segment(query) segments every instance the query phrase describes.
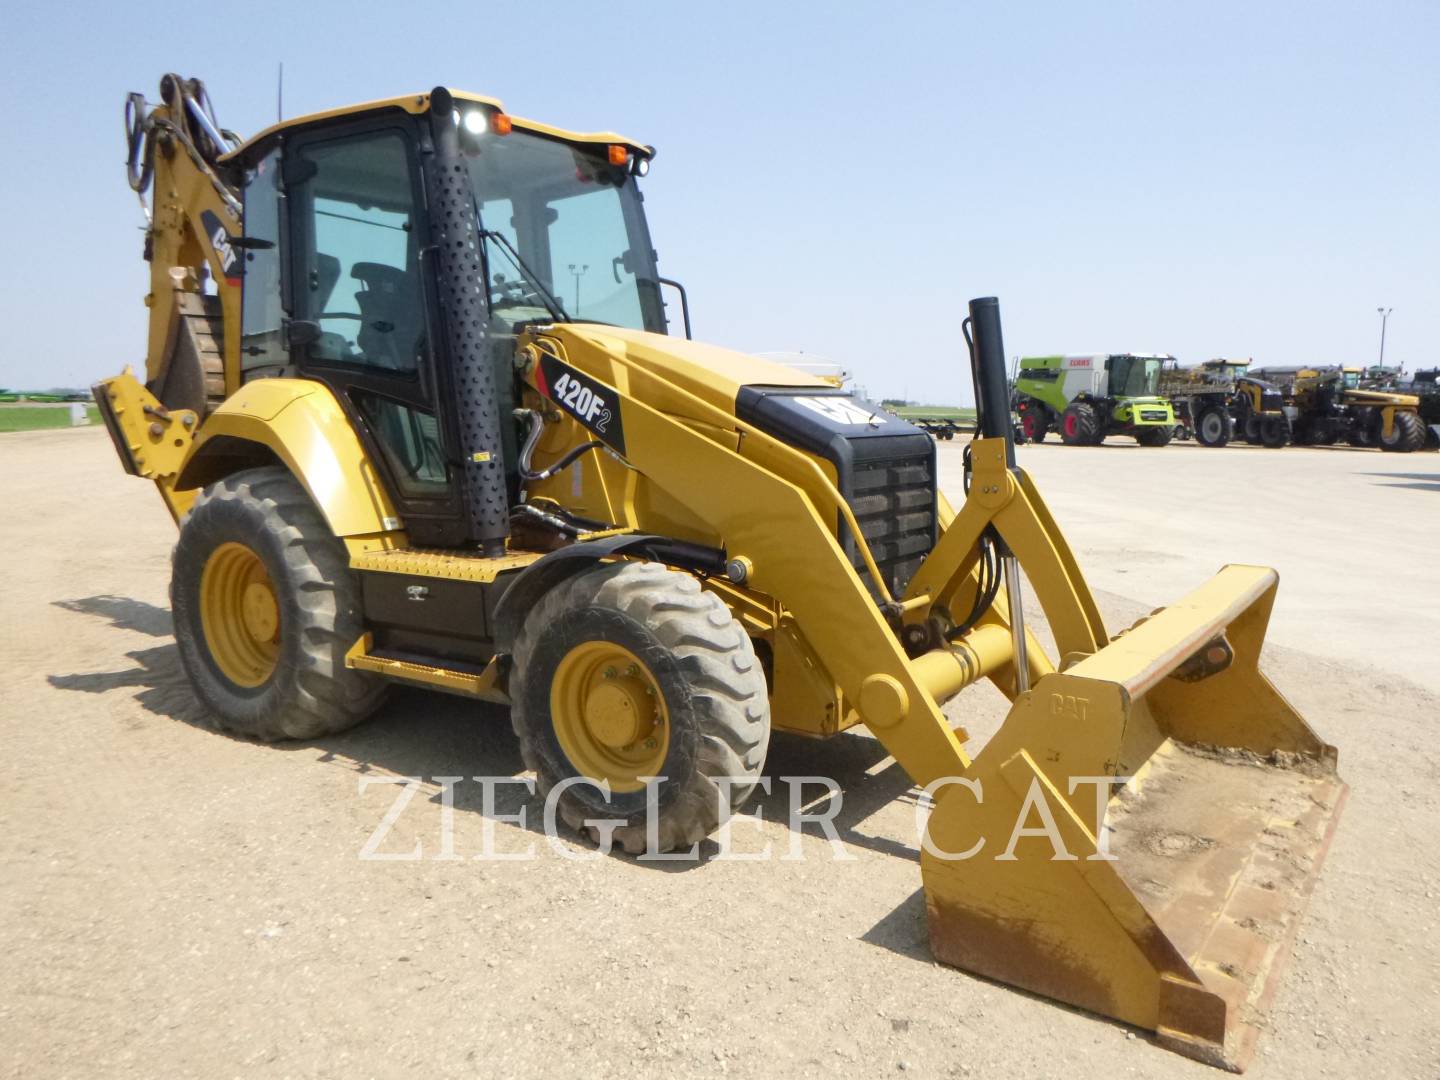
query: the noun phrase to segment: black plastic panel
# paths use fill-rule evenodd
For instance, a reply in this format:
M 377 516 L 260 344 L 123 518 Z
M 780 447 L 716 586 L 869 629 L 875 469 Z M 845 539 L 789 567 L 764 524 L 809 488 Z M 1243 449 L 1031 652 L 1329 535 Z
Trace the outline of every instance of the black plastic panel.
M 893 596 L 899 596 L 937 539 L 935 443 L 929 434 L 869 402 L 836 389 L 746 386 L 740 389 L 736 404 L 739 417 L 788 444 L 824 457 L 835 466 L 840 493 L 847 501 Z M 842 528 L 841 545 L 858 570 L 864 565 L 853 538 Z

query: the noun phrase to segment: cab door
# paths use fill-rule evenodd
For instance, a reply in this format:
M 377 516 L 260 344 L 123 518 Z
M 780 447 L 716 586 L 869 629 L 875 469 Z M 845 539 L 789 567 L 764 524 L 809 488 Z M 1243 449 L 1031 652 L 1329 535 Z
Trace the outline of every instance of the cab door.
M 453 416 L 444 416 L 432 328 L 438 322 L 426 284 L 427 229 L 413 127 L 404 119 L 361 122 L 297 137 L 286 146 L 283 172 L 289 213 L 291 318 L 289 336 L 292 363 L 301 375 L 327 383 L 345 407 L 382 474 L 413 543 L 437 547 L 463 544 L 467 532 L 458 488 Z

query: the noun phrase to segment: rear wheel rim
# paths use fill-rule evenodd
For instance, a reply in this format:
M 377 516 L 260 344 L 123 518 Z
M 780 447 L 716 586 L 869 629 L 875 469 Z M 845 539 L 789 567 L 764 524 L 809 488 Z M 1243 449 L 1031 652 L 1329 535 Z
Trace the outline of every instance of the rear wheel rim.
M 207 559 L 201 576 L 199 595 L 201 621 L 209 655 L 221 674 L 239 687 L 254 688 L 263 685 L 275 671 L 280 651 L 281 617 L 273 583 L 261 559 L 249 546 L 238 542 L 228 542 L 217 547 Z
M 1223 431 L 1223 420 L 1216 414 L 1212 412 L 1206 414 L 1202 419 L 1201 425 L 1203 434 L 1206 440 L 1211 442 L 1218 441 Z
M 551 720 L 558 744 L 577 773 L 596 781 L 607 781 L 613 792 L 633 792 L 644 788 L 643 777 L 659 776 L 669 751 L 670 726 L 665 698 L 652 672 L 633 652 L 613 642 L 589 641 L 575 646 L 561 659 L 551 683 L 550 702 Z

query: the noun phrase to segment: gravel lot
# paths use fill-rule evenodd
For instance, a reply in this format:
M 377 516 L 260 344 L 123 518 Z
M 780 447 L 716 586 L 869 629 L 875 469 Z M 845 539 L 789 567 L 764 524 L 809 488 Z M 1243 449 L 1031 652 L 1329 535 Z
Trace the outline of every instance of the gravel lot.
M 931 963 L 926 945 L 909 784 L 866 737 L 848 736 L 821 745 L 776 739 L 768 772 L 834 775 L 845 788 L 842 861 L 821 836 L 788 833 L 784 783 L 759 804 L 767 821 L 735 827 L 737 850 L 801 848 L 803 861 L 708 861 L 692 866 L 563 858 L 537 831 L 538 805 L 517 789 L 500 793 L 499 814 L 530 809 L 527 828 L 485 813 L 478 783 L 457 783 L 451 815 L 435 777 L 520 774 L 519 755 L 502 711 L 419 691 L 400 693 L 382 716 L 343 737 L 273 748 L 210 731 L 180 672 L 166 600 L 173 527 L 150 486 L 123 475 L 101 429 L 0 435 L 0 468 L 8 498 L 0 539 L 12 556 L 0 608 L 0 655 L 7 686 L 0 708 L 0 1066 L 16 1077 L 212 1075 L 757 1076 L 934 1076 L 1213 1077 L 1220 1074 L 1155 1047 L 1144 1034 Z M 1440 652 L 1440 456 L 1340 449 L 1140 448 L 1121 440 L 1096 450 L 1034 445 L 1021 450 L 1116 626 L 1183 593 L 1228 561 L 1270 563 L 1282 573 L 1267 670 L 1340 753 L 1352 794 L 1252 1077 L 1440 1076 L 1440 752 L 1435 748 Z M 400 855 L 420 844 L 419 860 L 363 861 L 358 854 L 393 801 L 392 776 L 428 778 L 379 850 Z M 1003 714 L 1003 699 L 987 686 L 966 691 L 951 708 L 979 733 Z M 943 482 L 959 499 L 960 442 L 941 444 Z M 474 860 L 487 844 L 506 853 L 537 845 L 532 861 Z M 439 846 L 445 817 L 453 817 L 454 859 Z

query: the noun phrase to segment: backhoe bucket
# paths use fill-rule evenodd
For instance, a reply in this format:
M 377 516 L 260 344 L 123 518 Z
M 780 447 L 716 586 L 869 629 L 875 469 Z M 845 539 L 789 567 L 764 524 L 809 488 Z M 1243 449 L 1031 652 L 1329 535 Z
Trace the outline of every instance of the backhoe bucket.
M 1271 569 L 1232 565 L 1179 603 L 1157 613 L 1060 673 L 1047 674 L 1016 700 L 1005 723 L 958 782 L 937 787 L 922 863 L 933 952 L 945 962 L 1153 1031 L 1172 1050 L 1240 1072 L 1250 1057 L 1347 792 L 1336 774 L 1336 749 L 1322 742 L 1257 668 L 1277 582 Z

